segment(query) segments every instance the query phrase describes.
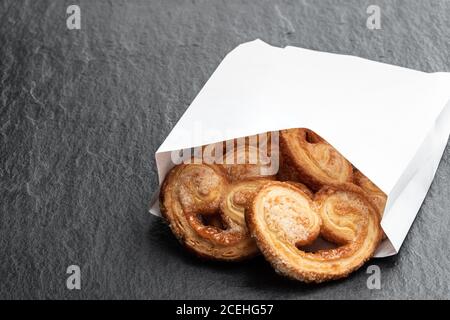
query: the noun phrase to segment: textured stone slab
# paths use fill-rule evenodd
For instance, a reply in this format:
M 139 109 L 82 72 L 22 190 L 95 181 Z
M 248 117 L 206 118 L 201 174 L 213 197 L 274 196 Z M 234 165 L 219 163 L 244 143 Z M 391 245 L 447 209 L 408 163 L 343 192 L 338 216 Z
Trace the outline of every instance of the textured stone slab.
M 365 268 L 343 281 L 314 286 L 289 281 L 275 274 L 262 258 L 234 265 L 203 262 L 186 253 L 178 244 L 161 220 L 147 213 L 149 200 L 157 185 L 153 154 L 226 53 L 240 43 L 258 38 L 277 46 L 294 45 L 312 49 L 353 55 L 425 71 L 450 71 L 450 26 L 448 17 L 449 1 L 376 1 L 382 7 L 382 30 L 370 31 L 365 27 L 367 1 L 173 1 L 77 1 L 82 11 L 82 28 L 78 31 L 66 30 L 66 1 L 19 1 L 5 0 L 0 3 L 0 298 L 140 298 L 268 298 L 310 299 L 315 298 L 449 298 L 450 274 L 448 226 L 450 222 L 450 146 L 446 150 L 435 180 L 399 255 L 392 258 L 373 261 L 381 267 L 382 290 L 367 290 Z M 70 263 L 80 265 L 82 274 L 82 290 L 67 291 L 65 270 Z

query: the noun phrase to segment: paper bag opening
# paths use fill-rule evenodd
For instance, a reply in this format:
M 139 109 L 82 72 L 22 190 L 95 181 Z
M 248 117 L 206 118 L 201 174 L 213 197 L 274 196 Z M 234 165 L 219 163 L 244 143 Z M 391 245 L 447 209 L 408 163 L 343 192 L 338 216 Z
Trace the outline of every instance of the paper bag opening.
M 171 151 L 210 144 L 215 142 L 254 135 L 263 132 L 302 127 L 316 131 L 388 196 L 385 212 L 381 224 L 389 240 L 382 242 L 375 256 L 381 257 L 396 254 L 400 248 L 427 192 L 445 148 L 450 130 L 449 104 L 445 105 L 449 98 L 450 76 L 444 73 L 430 74 L 348 56 L 324 53 L 292 47 L 276 48 L 257 40 L 240 46 L 227 55 L 159 149 L 156 155 L 160 184 L 172 166 Z M 151 213 L 159 213 L 156 201 L 151 209 Z M 209 133 L 194 135 L 196 131 Z

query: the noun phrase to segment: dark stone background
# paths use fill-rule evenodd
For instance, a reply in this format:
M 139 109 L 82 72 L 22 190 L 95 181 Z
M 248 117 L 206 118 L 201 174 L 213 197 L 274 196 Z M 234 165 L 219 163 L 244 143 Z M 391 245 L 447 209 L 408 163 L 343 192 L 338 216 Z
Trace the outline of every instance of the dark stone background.
M 450 71 L 450 1 L 381 1 L 377 0 L 361 1 L 255 1 L 230 0 L 224 1 L 177 1 L 173 0 L 145 1 L 32 1 L 0 0 L 0 207 L 0 298 L 60 298 L 65 299 L 108 298 L 235 298 L 293 299 L 328 298 L 449 298 L 450 272 L 448 229 L 450 222 L 450 147 L 447 148 L 433 184 L 399 255 L 395 257 L 372 261 L 380 266 L 382 274 L 382 290 L 367 290 L 365 267 L 342 281 L 318 285 L 307 285 L 289 281 L 275 274 L 262 258 L 239 264 L 205 263 L 193 257 L 180 247 L 162 221 L 148 213 L 149 201 L 157 185 L 154 156 L 155 151 L 224 56 L 238 44 L 258 38 L 277 46 L 293 45 L 312 49 L 353 55 L 425 71 Z M 66 6 L 79 3 L 82 11 L 82 30 L 69 32 L 66 27 Z M 66 267 L 71 264 L 80 265 L 82 273 L 82 291 L 66 290 Z M 382 30 L 372 31 L 365 28 L 368 4 L 379 4 L 382 9 Z

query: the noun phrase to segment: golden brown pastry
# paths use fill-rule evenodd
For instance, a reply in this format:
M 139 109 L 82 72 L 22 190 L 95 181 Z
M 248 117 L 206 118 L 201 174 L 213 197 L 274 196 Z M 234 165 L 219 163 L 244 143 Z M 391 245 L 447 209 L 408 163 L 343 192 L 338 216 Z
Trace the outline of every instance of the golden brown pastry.
M 226 168 L 229 177 L 232 182 L 241 180 L 257 178 L 274 179 L 276 172 L 270 173 L 271 169 L 270 156 L 267 155 L 266 149 L 261 149 L 247 144 L 238 147 L 234 150 L 232 150 L 225 155 L 225 162 L 224 167 Z M 231 159 L 230 164 L 227 164 L 227 159 Z
M 358 170 L 356 168 L 354 171 L 354 183 L 365 191 L 370 199 L 376 206 L 381 218 L 383 215 L 384 211 L 387 200 L 387 195 L 380 189 L 369 179 Z
M 250 237 L 243 219 L 239 219 L 234 212 L 220 210 L 224 197 L 230 185 L 226 174 L 221 166 L 202 164 L 182 164 L 173 168 L 167 176 L 162 186 L 160 196 L 161 212 L 169 223 L 172 231 L 182 244 L 200 256 L 213 259 L 230 261 L 243 259 L 254 255 L 259 252 L 254 242 Z
M 302 191 L 311 198 L 315 197 L 314 196 L 310 189 L 303 184 L 299 182 L 291 181 L 287 181 L 285 182 L 301 190 Z
M 252 179 L 250 180 L 240 181 L 229 185 L 225 191 L 224 197 L 221 204 L 221 210 L 225 215 L 229 219 L 241 225 L 246 225 L 245 218 L 245 210 L 249 207 L 260 188 L 271 181 L 267 179 Z
M 264 256 L 278 272 L 291 278 L 307 282 L 321 282 L 344 277 L 359 267 L 372 256 L 381 238 L 381 229 L 379 223 L 379 217 L 373 205 L 359 189 L 350 184 L 337 187 L 324 187 L 315 196 L 314 201 L 305 193 L 289 184 L 281 182 L 272 182 L 261 188 L 249 209 L 246 216 L 249 228 Z M 320 250 L 315 252 L 302 251 L 299 247 L 312 243 L 319 236 L 319 231 L 323 237 L 338 244 L 337 248 Z
M 298 181 L 303 183 L 314 191 L 318 190 L 325 185 L 332 185 L 349 182 L 352 182 L 352 165 L 338 152 L 334 148 L 315 133 L 308 129 L 290 129 L 280 131 L 280 167 L 279 176 L 280 180 Z

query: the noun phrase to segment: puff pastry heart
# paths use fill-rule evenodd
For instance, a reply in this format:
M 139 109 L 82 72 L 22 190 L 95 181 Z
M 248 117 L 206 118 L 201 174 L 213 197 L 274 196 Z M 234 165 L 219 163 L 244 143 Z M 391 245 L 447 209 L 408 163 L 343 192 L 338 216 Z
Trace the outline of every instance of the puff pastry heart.
M 172 231 L 182 244 L 199 256 L 219 260 L 240 260 L 258 254 L 258 248 L 250 236 L 243 217 L 239 216 L 238 210 L 229 210 L 227 206 L 223 204 L 224 199 L 229 198 L 228 193 L 230 185 L 226 174 L 221 166 L 204 164 L 182 164 L 173 168 L 166 177 L 161 189 L 161 212 L 168 222 Z M 210 219 L 210 224 L 204 223 Z M 217 221 L 220 215 L 221 221 Z
M 246 216 L 248 225 L 260 249 L 266 258 L 278 272 L 291 278 L 307 282 L 320 282 L 344 277 L 359 267 L 372 256 L 381 238 L 381 229 L 379 223 L 379 217 L 373 205 L 359 189 L 350 184 L 337 187 L 325 187 L 318 192 L 313 201 L 301 190 L 283 182 L 272 182 L 262 187 L 254 199 Z M 340 246 L 332 249 L 325 249 L 314 252 L 303 251 L 298 247 L 311 243 L 319 234 L 319 229 L 321 235 Z
M 280 169 L 279 176 L 280 180 L 298 181 L 305 184 L 315 192 L 325 185 L 332 185 L 349 182 L 352 182 L 352 178 L 353 167 L 339 152 L 314 132 L 308 129 L 299 128 L 280 131 Z

